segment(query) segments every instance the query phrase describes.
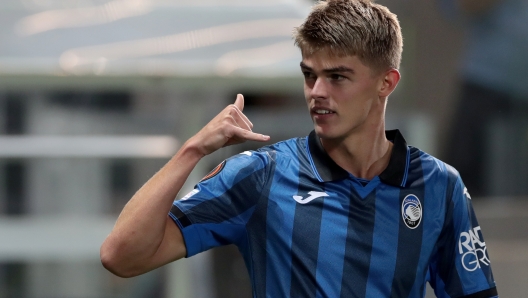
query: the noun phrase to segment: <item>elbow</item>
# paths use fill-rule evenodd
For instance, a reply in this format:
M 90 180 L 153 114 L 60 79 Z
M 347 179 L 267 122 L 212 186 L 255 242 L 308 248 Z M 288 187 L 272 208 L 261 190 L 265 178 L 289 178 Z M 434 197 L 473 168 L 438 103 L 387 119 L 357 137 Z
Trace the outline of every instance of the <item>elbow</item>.
M 130 262 L 128 262 L 121 257 L 123 254 L 114 246 L 108 243 L 108 238 L 103 244 L 100 249 L 100 259 L 103 267 L 118 277 L 127 278 L 134 277 L 140 274 L 136 272 L 130 267 Z

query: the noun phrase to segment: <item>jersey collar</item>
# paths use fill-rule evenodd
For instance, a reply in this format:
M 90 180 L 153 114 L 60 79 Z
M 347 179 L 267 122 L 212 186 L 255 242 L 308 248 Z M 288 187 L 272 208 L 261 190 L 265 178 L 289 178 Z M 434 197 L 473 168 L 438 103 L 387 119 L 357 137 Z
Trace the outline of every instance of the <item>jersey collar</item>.
M 409 166 L 409 150 L 406 142 L 399 130 L 390 130 L 386 132 L 386 138 L 394 143 L 392 154 L 388 166 L 379 176 L 380 179 L 383 183 L 398 187 L 404 187 L 407 179 L 407 174 Z M 312 168 L 316 177 L 322 182 L 327 182 L 349 178 L 349 173 L 334 162 L 326 152 L 314 131 L 312 131 L 308 137 L 308 147 Z

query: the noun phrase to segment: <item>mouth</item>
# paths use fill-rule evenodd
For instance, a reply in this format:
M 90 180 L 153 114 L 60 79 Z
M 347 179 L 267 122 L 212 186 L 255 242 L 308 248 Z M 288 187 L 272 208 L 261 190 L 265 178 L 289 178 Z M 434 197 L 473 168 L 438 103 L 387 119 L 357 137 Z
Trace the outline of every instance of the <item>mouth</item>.
M 312 113 L 316 114 L 317 115 L 322 115 L 335 114 L 335 112 L 331 110 L 318 108 L 314 108 L 313 110 L 312 108 Z

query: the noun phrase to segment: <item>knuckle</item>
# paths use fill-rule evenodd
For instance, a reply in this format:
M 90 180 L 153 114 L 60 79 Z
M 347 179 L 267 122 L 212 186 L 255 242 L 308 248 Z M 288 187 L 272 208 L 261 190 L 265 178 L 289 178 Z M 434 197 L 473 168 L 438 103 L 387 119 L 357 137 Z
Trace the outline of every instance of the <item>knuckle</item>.
M 223 119 L 224 121 L 222 122 L 226 123 L 224 122 L 230 123 L 234 120 L 233 116 L 230 114 L 226 114 L 227 115 L 224 115 Z

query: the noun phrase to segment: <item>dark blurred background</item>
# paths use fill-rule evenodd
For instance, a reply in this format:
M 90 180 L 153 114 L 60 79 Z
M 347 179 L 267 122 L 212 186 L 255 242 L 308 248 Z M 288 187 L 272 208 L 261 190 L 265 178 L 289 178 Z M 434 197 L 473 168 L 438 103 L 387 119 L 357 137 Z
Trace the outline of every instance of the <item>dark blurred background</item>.
M 247 114 L 257 131 L 273 136 L 271 142 L 308 134 L 312 126 L 303 98 L 299 51 L 292 45 L 291 32 L 307 14 L 314 1 L 302 0 L 249 1 L 245 0 L 1 0 L 0 5 L 0 298 L 183 297 L 188 298 L 251 297 L 247 270 L 236 248 L 229 246 L 206 252 L 135 278 L 121 279 L 106 272 L 99 262 L 99 246 L 110 231 L 120 210 L 136 190 L 170 158 L 184 141 L 195 133 L 226 105 L 233 102 L 237 93 L 245 94 Z M 379 0 L 399 17 L 405 41 L 400 84 L 388 102 L 387 128 L 400 128 L 409 143 L 457 167 L 466 183 L 483 230 L 501 297 L 523 297 L 528 290 L 528 88 L 528 0 Z M 249 143 L 224 149 L 204 159 L 192 174 L 179 197 L 191 190 L 196 182 L 226 157 L 262 144 Z

